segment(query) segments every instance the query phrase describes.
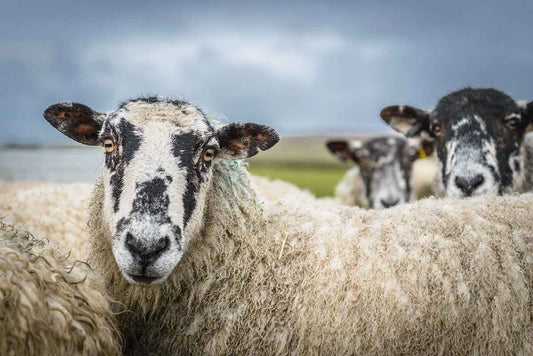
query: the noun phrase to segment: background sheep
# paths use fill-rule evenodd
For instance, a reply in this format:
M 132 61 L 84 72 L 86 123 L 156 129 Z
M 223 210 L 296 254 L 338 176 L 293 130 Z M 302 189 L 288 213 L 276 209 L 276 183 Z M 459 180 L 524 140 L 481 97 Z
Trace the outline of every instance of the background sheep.
M 313 201 L 258 201 L 243 165 L 235 160 L 273 146 L 277 134 L 264 126 L 248 124 L 219 125 L 206 122 L 200 112 L 186 103 L 150 98 L 125 103 L 116 111 L 101 115 L 80 104 L 54 105 L 45 112 L 45 117 L 62 132 L 89 145 L 103 141 L 106 149 L 106 167 L 91 200 L 89 227 L 93 244 L 91 260 L 97 265 L 111 295 L 126 305 L 130 312 L 118 315 L 128 354 L 353 354 L 518 353 L 533 353 L 531 310 L 533 245 L 531 241 L 533 196 L 481 197 L 468 200 L 427 200 L 382 211 L 369 211 Z M 117 193 L 115 174 L 125 177 Z M 121 163 L 122 172 L 114 173 L 114 160 Z
M 76 265 L 57 250 L 45 246 L 44 242 L 36 239 L 27 233 L 15 229 L 0 220 L 0 352 L 5 355 L 120 355 L 120 345 L 114 317 L 109 308 L 108 301 L 100 291 L 102 287 L 86 279 L 88 271 L 83 265 Z
M 334 140 L 326 142 L 328 149 L 342 161 L 357 164 L 355 168 L 349 170 L 336 187 L 335 196 L 342 204 L 353 205 L 378 209 L 386 208 L 414 200 L 419 193 L 427 193 L 427 189 L 420 187 L 420 181 L 416 182 L 418 186 L 413 183 L 415 174 L 414 163 L 420 159 L 427 157 L 427 153 L 432 151 L 432 142 L 428 140 L 411 139 L 410 141 L 397 136 L 371 138 L 365 141 L 355 140 L 348 141 L 344 140 Z M 425 170 L 422 174 L 430 175 L 427 179 L 432 180 L 432 172 Z M 418 176 L 422 175 L 418 171 Z
M 527 156 L 532 149 L 524 147 L 524 136 L 529 125 L 533 124 L 533 102 L 516 102 L 503 92 L 494 89 L 474 88 L 466 88 L 451 93 L 440 99 L 435 109 L 431 111 L 427 111 L 404 105 L 395 105 L 384 108 L 379 114 L 391 127 L 409 137 L 415 136 L 434 140 L 435 151 L 439 162 L 440 188 L 447 196 L 464 197 L 481 194 L 502 194 L 506 192 L 522 192 L 531 190 L 532 158 Z

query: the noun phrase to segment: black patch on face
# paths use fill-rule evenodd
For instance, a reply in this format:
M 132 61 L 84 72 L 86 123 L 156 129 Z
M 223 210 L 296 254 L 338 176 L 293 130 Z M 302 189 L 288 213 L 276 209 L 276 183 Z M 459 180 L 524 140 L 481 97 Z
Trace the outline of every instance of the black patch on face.
M 117 231 L 121 233 L 132 220 L 144 215 L 149 215 L 153 219 L 153 223 L 158 225 L 171 224 L 171 220 L 169 216 L 169 210 L 170 200 L 167 192 L 168 186 L 173 180 L 169 174 L 163 177 L 156 177 L 151 180 L 136 184 L 136 195 L 132 206 L 132 210 L 129 217 L 120 219 L 117 224 Z M 172 227 L 177 245 L 179 250 L 181 250 L 181 240 L 180 242 L 181 231 L 179 227 L 175 225 Z M 157 171 L 162 172 L 162 170 Z
M 117 147 L 112 153 L 106 153 L 105 160 L 105 165 L 111 172 L 110 184 L 112 188 L 112 195 L 114 203 L 113 208 L 116 213 L 119 209 L 120 199 L 123 189 L 123 179 L 124 171 L 140 146 L 142 140 L 142 136 L 136 133 L 135 126 L 122 117 L 116 127 L 109 124 L 108 120 L 101 138 L 111 138 Z
M 133 202 L 132 213 L 149 214 L 153 216 L 165 217 L 166 220 L 160 222 L 163 223 L 171 222 L 168 216 L 169 198 L 167 192 L 167 187 L 172 181 L 172 177 L 168 175 L 164 178 L 160 177 L 156 177 L 149 181 L 136 184 L 136 196 Z
M 205 179 L 205 174 L 210 166 L 201 160 L 199 162 L 195 162 L 195 158 L 200 148 L 202 141 L 199 135 L 192 132 L 187 132 L 173 137 L 173 155 L 177 158 L 179 162 L 178 166 L 186 170 L 187 173 L 186 178 L 187 181 L 183 198 L 184 216 L 183 226 L 186 227 L 196 206 L 196 193 L 198 192 L 200 185 Z
M 503 92 L 493 89 L 480 89 L 466 88 L 447 95 L 440 100 L 436 108 L 431 114 L 430 121 L 432 127 L 438 122 L 442 128 L 442 134 L 435 137 L 436 150 L 442 166 L 442 177 L 445 187 L 450 177 L 446 174 L 448 157 L 446 142 L 456 141 L 459 149 L 466 146 L 472 149 L 480 151 L 481 162 L 477 162 L 489 169 L 496 182 L 500 182 L 497 190 L 502 191 L 513 184 L 513 172 L 508 160 L 512 155 L 516 155 L 519 151 L 527 124 L 524 120 L 518 120 L 515 130 L 508 130 L 506 117 L 514 113 L 519 113 L 520 111 L 515 101 Z M 484 144 L 492 139 L 496 147 L 496 158 L 498 167 L 491 166 L 487 161 L 486 152 L 482 152 Z M 475 120 L 474 115 L 484 123 L 487 132 L 482 131 L 479 123 Z M 465 119 L 469 120 L 454 131 L 452 126 Z

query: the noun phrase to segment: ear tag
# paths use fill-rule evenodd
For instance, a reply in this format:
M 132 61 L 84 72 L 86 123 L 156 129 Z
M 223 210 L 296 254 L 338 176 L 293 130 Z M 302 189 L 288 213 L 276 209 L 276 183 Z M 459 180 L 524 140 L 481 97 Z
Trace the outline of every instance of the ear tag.
M 420 158 L 422 159 L 427 157 L 427 155 L 424 149 L 425 148 L 420 147 L 418 151 L 419 157 Z

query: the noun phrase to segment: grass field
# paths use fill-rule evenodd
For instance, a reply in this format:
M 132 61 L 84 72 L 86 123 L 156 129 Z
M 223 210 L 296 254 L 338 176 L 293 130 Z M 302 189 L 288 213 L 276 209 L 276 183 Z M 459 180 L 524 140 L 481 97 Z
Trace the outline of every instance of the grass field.
M 345 173 L 351 166 L 340 162 L 332 155 L 329 152 L 325 146 L 326 137 L 291 137 L 289 138 L 284 138 L 274 147 L 270 150 L 261 153 L 249 160 L 249 170 L 252 174 L 266 177 L 274 179 L 280 179 L 292 183 L 301 188 L 306 189 L 319 197 L 328 196 L 332 196 L 336 185 Z
M 346 168 L 341 166 L 335 167 L 322 165 L 303 165 L 299 166 L 270 163 L 253 164 L 249 166 L 249 170 L 252 174 L 266 177 L 274 179 L 280 179 L 294 184 L 299 187 L 310 191 L 315 195 L 319 197 L 328 196 L 332 196 L 336 185 L 345 173 Z

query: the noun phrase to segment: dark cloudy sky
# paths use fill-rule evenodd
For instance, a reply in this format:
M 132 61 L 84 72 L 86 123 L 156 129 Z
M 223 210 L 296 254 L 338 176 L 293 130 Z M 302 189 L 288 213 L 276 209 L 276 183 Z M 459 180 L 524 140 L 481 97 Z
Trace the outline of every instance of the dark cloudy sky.
M 251 121 L 269 124 L 285 134 L 341 132 L 383 132 L 387 130 L 378 117 L 379 110 L 387 104 L 406 103 L 425 108 L 433 107 L 439 97 L 450 91 L 467 85 L 496 87 L 519 99 L 533 99 L 533 1 L 410 1 L 305 1 L 257 3 L 240 1 L 187 2 L 181 1 L 21 1 L 1 0 L 0 21 L 0 142 L 68 143 L 42 119 L 41 113 L 48 105 L 60 101 L 79 101 L 101 111 L 112 110 L 123 99 L 144 95 L 155 94 L 185 98 L 209 112 L 224 115 L 228 121 Z

